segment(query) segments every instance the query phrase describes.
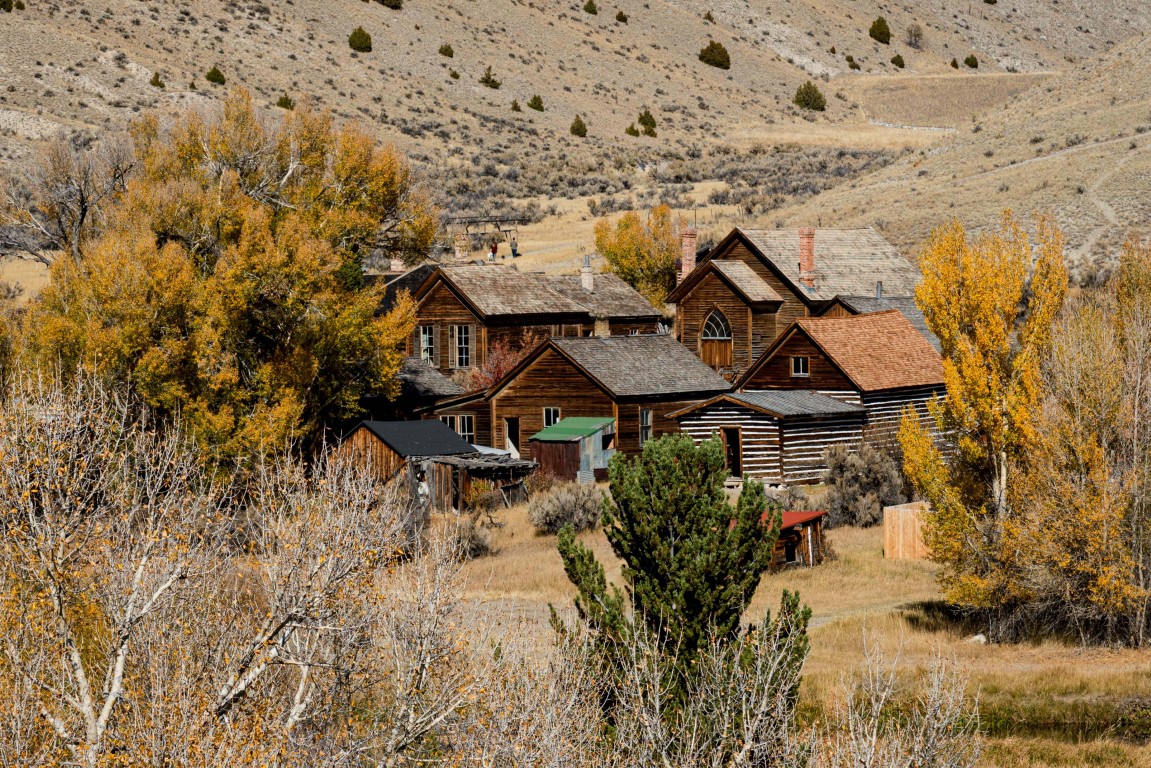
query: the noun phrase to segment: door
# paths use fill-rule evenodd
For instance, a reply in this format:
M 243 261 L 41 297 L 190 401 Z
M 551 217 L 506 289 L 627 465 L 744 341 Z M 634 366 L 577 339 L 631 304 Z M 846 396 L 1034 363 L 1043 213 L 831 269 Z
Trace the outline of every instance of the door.
M 504 421 L 506 440 L 505 449 L 509 451 L 514 459 L 520 459 L 520 426 L 518 417 L 505 417 Z
M 739 428 L 722 428 L 722 435 L 725 448 L 726 464 L 732 477 L 742 477 L 741 458 L 741 438 Z

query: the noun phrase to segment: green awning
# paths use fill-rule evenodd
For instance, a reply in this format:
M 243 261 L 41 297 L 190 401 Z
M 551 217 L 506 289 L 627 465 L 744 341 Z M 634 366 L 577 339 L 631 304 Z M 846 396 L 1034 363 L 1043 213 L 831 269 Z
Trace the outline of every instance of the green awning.
M 562 442 L 575 441 L 595 434 L 614 423 L 614 419 L 610 417 L 567 417 L 531 436 L 530 439 L 548 442 Z

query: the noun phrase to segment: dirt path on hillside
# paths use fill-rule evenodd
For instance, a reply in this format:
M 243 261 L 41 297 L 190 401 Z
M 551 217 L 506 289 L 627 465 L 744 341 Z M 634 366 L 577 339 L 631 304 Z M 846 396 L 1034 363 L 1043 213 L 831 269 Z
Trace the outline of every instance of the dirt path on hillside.
M 1144 145 L 1130 151 L 1109 169 L 1099 175 L 1087 190 L 1087 198 L 1100 212 L 1103 218 L 1103 223 L 1093 229 L 1082 244 L 1075 250 L 1075 254 L 1081 259 L 1088 258 L 1099 240 L 1110 228 L 1122 226 L 1118 216 L 1113 206 L 1103 199 L 1099 194 L 1100 189 L 1120 172 L 1132 157 L 1146 151 L 1151 145 Z

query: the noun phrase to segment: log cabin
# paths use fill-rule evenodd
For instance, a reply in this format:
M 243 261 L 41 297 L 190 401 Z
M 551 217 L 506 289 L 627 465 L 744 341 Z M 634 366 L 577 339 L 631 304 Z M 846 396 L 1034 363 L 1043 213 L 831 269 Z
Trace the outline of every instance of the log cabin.
M 793 485 L 818 482 L 826 470 L 824 451 L 833 445 L 842 444 L 854 447 L 861 443 L 866 409 L 862 406 L 808 390 L 766 390 L 724 394 L 669 414 L 677 420 L 682 431 L 692 436 L 697 444 L 712 437 L 718 437 L 723 443 L 727 468 L 733 477 L 753 478 L 769 484 Z
M 917 269 L 873 229 L 832 229 L 814 228 L 759 230 L 736 228 L 696 263 L 695 232 L 688 229 L 683 236 L 680 281 L 667 299 L 676 305 L 676 337 L 726 378 L 737 379 L 798 318 L 819 315 L 838 295 L 863 295 L 912 296 L 920 277 Z
M 637 292 L 615 275 L 593 273 L 589 265 L 576 276 L 544 276 L 521 272 L 507 265 L 486 264 L 478 265 L 441 266 L 433 270 L 415 290 L 417 324 L 407 342 L 407 354 L 421 358 L 446 375 L 483 367 L 492 347 L 502 342 L 515 351 L 549 336 L 576 337 L 625 333 L 656 333 L 661 314 Z
M 843 317 L 805 317 L 797 319 L 756 361 L 735 384 L 735 390 L 744 393 L 762 390 L 812 390 L 842 401 L 862 405 L 866 412 L 863 433 L 864 441 L 876 446 L 889 446 L 894 442 L 903 410 L 908 405 L 914 406 L 924 425 L 933 433 L 937 432 L 933 418 L 928 415 L 926 405 L 932 398 L 945 396 L 942 358 L 923 336 L 898 309 Z
M 531 458 L 529 437 L 569 416 L 610 418 L 615 424 L 615 450 L 636 454 L 649 439 L 680 431 L 677 422 L 666 414 L 729 390 L 731 385 L 669 335 L 644 334 L 606 337 L 554 337 L 541 344 L 489 389 L 442 401 L 428 414 L 432 417 L 466 419 L 473 427 L 477 443 L 511 451 L 513 455 Z

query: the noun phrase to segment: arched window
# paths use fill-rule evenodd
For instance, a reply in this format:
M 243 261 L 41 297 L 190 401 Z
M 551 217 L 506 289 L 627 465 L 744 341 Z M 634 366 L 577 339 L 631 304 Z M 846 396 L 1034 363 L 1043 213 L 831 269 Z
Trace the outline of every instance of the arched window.
M 704 340 L 718 340 L 729 341 L 732 339 L 731 328 L 725 316 L 718 310 L 713 310 L 706 318 L 702 328 L 701 337 Z
M 732 367 L 733 355 L 733 344 L 731 327 L 726 317 L 718 309 L 712 311 L 706 318 L 701 328 L 700 335 L 700 358 L 708 365 L 718 370 Z

